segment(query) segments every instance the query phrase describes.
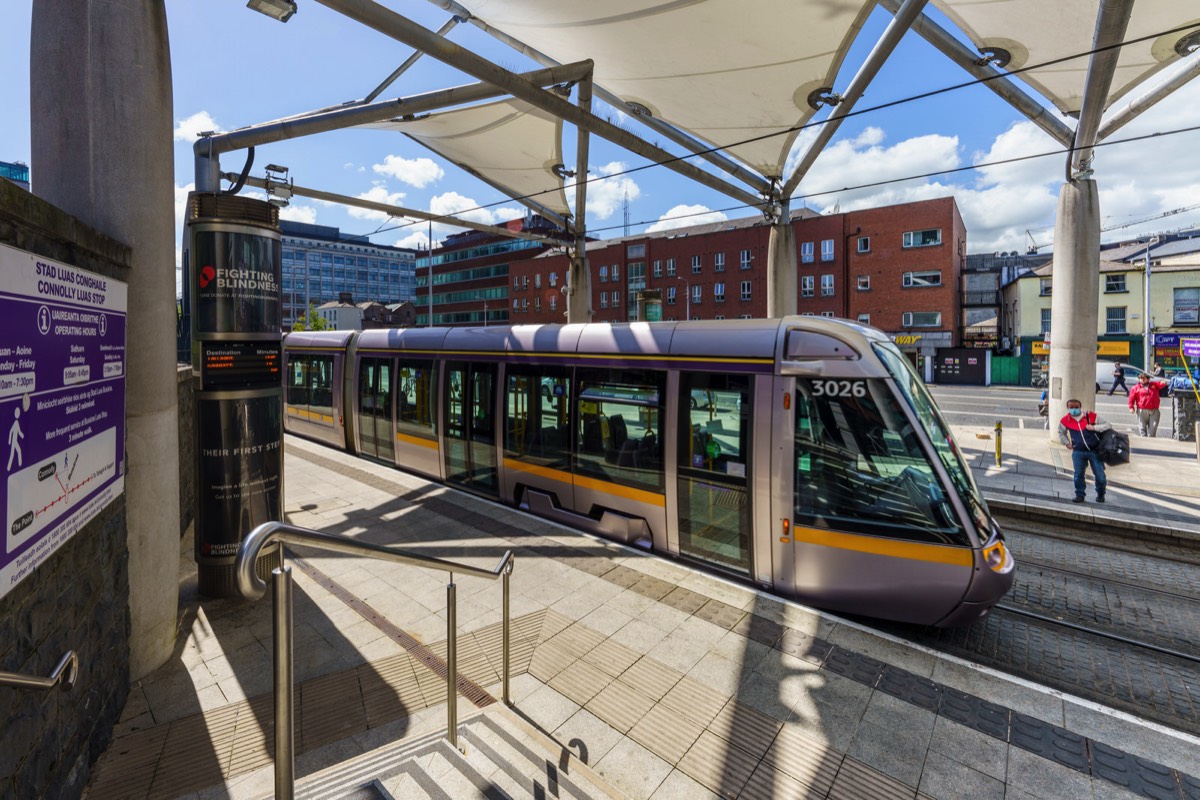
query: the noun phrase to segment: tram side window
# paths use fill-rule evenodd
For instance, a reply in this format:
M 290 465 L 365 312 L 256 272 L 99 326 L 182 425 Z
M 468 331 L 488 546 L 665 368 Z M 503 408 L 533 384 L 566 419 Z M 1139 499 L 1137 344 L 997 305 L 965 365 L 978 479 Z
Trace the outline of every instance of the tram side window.
M 321 414 L 332 419 L 333 356 L 294 354 L 289 359 L 287 393 L 287 404 L 297 409 L 308 412 L 308 418 L 319 422 Z
M 811 380 L 797 380 L 795 444 L 795 520 L 797 524 L 901 539 L 945 544 L 970 545 L 946 492 L 926 456 L 916 430 L 909 423 L 888 384 L 878 380 Z
M 579 369 L 576 374 L 578 386 L 576 433 L 577 438 L 576 471 L 616 483 L 663 492 L 663 443 L 660 425 L 666 373 L 646 370 Z
M 570 469 L 570 433 L 569 418 L 570 382 L 568 369 L 556 367 L 514 367 L 507 370 L 505 441 L 505 456 L 551 467 Z
M 437 407 L 436 388 L 437 384 L 435 365 L 430 361 L 405 361 L 400 364 L 397 373 L 397 432 L 431 440 L 436 438 L 436 411 Z

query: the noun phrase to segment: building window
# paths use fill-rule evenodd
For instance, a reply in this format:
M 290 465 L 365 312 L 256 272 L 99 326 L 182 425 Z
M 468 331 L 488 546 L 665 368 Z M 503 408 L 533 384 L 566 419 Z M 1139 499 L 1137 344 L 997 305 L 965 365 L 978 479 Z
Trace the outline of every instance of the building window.
M 1195 324 L 1200 322 L 1200 287 L 1192 287 L 1188 288 L 1175 288 L 1173 302 L 1173 324 Z
M 676 258 L 668 258 L 666 262 L 666 275 L 669 277 L 674 277 L 676 274 Z
M 611 300 L 613 308 L 618 308 L 620 301 L 620 292 L 617 290 L 613 290 Z
M 599 269 L 599 282 L 604 283 L 608 281 L 608 266 L 601 266 Z
M 801 277 L 801 297 L 813 297 L 815 293 L 815 277 L 810 275 Z
M 662 263 L 661 259 L 653 260 L 653 277 L 657 278 L 662 277 Z
M 552 271 L 549 275 L 549 286 L 554 288 L 557 284 L 557 273 Z
M 535 312 L 539 314 L 542 310 L 542 301 L 540 296 L 535 299 Z
M 551 295 L 549 302 L 549 310 L 554 313 L 557 309 L 557 296 Z
M 702 286 L 698 285 L 691 286 L 691 304 L 698 304 L 702 302 Z
M 528 312 L 528 299 L 523 297 L 522 302 L 522 306 L 521 310 L 523 314 Z
M 941 325 L 941 312 L 903 312 L 902 317 L 902 327 L 936 327 Z
M 522 276 L 522 289 L 528 289 L 529 285 L 528 276 Z
M 870 252 L 870 237 L 859 237 L 857 240 L 857 252 L 861 254 Z
M 834 239 L 827 239 L 821 241 L 821 261 L 825 262 L 834 261 Z
M 870 324 L 870 313 L 862 313 L 857 316 L 857 322 L 864 324 Z
M 517 299 L 513 299 L 512 304 L 513 302 L 513 312 L 515 313 L 519 311 L 519 300 Z
M 627 257 L 631 259 L 640 259 L 645 257 L 645 244 L 633 244 L 628 246 L 627 247 Z
M 714 302 L 723 303 L 725 300 L 725 285 L 723 282 L 715 283 L 713 288 Z
M 747 301 L 751 300 L 752 294 L 751 281 L 747 280 L 740 283 L 740 299 L 743 301 Z
M 907 272 L 903 273 L 902 280 L 902 285 L 907 288 L 941 286 L 941 274 L 940 270 L 931 270 L 929 271 Z
M 925 230 L 904 232 L 902 247 L 907 248 L 922 247 L 939 245 L 942 243 L 941 228 L 937 229 L 929 229 Z
M 1041 278 L 1039 286 L 1039 296 L 1051 296 L 1052 281 L 1048 278 Z
M 753 315 L 749 314 L 744 314 L 739 316 L 740 319 L 751 319 Z
M 833 311 L 822 311 L 821 314 L 822 317 L 833 318 L 835 315 Z
M 812 263 L 814 260 L 814 242 L 803 242 L 801 245 L 801 263 Z
M 604 309 L 608 308 L 608 291 L 602 291 L 599 295 L 599 300 L 600 308 Z
M 1126 334 L 1126 307 L 1106 307 L 1106 334 Z
M 1126 279 L 1126 274 L 1110 274 L 1105 276 L 1105 287 L 1104 291 L 1107 293 L 1122 293 L 1127 292 Z
M 857 289 L 861 291 L 865 291 L 870 289 L 870 275 L 859 275 L 857 278 Z
M 702 260 L 700 255 L 691 256 L 691 270 L 692 274 L 699 274 L 702 270 Z
M 513 290 L 516 291 L 520 289 L 520 281 L 519 277 L 514 277 L 513 284 Z
M 1041 311 L 1041 334 L 1043 337 L 1049 335 L 1051 323 L 1051 309 L 1047 308 L 1043 308 Z
M 715 320 L 724 320 L 726 316 L 722 315 L 719 314 L 714 317 Z
M 676 287 L 672 286 L 667 288 L 667 301 L 668 305 L 674 305 L 676 302 Z
M 535 288 L 540 289 L 542 285 L 542 278 L 540 273 L 535 275 Z
M 740 264 L 740 269 L 745 270 L 751 268 L 752 257 L 751 250 L 747 249 L 742 249 L 739 254 Z
M 831 274 L 821 275 L 821 296 L 830 296 L 834 295 L 834 275 Z
M 719 272 L 723 272 L 725 269 L 725 255 L 722 251 L 714 254 L 713 259 L 714 271 Z
M 619 281 L 619 273 L 620 269 L 619 265 L 615 264 L 612 267 L 611 273 L 613 282 Z

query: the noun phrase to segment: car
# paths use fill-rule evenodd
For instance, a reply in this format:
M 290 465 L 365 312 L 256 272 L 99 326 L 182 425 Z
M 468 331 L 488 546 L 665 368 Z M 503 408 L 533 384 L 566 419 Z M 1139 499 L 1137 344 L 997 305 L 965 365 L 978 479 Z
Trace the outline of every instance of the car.
M 1096 392 L 1108 392 L 1113 386 L 1115 377 L 1113 373 L 1115 362 L 1097 361 L 1096 366 Z M 1122 362 L 1121 367 L 1124 374 L 1126 388 L 1130 388 L 1137 383 L 1139 376 L 1143 374 L 1150 375 L 1152 380 L 1160 382 L 1164 385 L 1160 390 L 1160 394 L 1165 395 L 1166 391 L 1165 378 L 1156 378 L 1147 371 Z

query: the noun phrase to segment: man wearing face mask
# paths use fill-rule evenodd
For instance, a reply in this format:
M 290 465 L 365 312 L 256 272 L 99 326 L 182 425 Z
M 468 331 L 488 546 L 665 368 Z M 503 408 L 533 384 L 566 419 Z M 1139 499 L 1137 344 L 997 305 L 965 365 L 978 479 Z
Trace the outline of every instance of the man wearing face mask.
M 1112 425 L 1099 418 L 1094 412 L 1084 413 L 1079 399 L 1070 399 L 1067 403 L 1067 413 L 1061 420 L 1058 427 L 1059 440 L 1071 451 L 1074 474 L 1074 503 L 1083 503 L 1085 498 L 1086 480 L 1085 473 L 1087 465 L 1091 465 L 1096 487 L 1096 502 L 1104 503 L 1107 484 L 1104 464 L 1097 451 L 1100 443 L 1100 434 L 1111 429 Z

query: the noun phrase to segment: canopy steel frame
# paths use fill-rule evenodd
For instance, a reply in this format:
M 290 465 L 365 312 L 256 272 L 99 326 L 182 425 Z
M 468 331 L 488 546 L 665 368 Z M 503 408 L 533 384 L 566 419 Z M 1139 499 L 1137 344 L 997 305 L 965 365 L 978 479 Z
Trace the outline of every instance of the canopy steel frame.
M 414 64 L 425 54 L 420 51 L 415 51 L 374 90 L 364 98 L 364 102 L 371 102 Z M 444 37 L 462 21 L 460 17 L 454 16 L 440 27 L 435 35 Z
M 394 39 L 419 50 L 482 81 L 498 86 L 513 95 L 591 133 L 598 135 L 640 156 L 662 165 L 749 206 L 761 205 L 760 197 L 699 168 L 676 155 L 648 143 L 634 135 L 571 104 L 563 98 L 527 83 L 517 75 L 458 45 L 437 35 L 405 17 L 370 0 L 314 0 L 326 7 Z
M 1089 61 L 1079 119 L 1067 165 L 1067 181 L 1088 172 L 1093 156 L 1093 150 L 1121 50 L 1117 46 L 1123 41 L 1135 0 L 1101 0 L 1093 42 L 1094 51 Z
M 1189 56 L 1190 62 L 1184 61 L 1183 66 L 1160 83 L 1127 102 L 1120 108 L 1112 112 L 1110 118 L 1102 123 L 1097 134 L 1097 141 L 1103 141 L 1125 125 L 1200 75 L 1200 49 Z

